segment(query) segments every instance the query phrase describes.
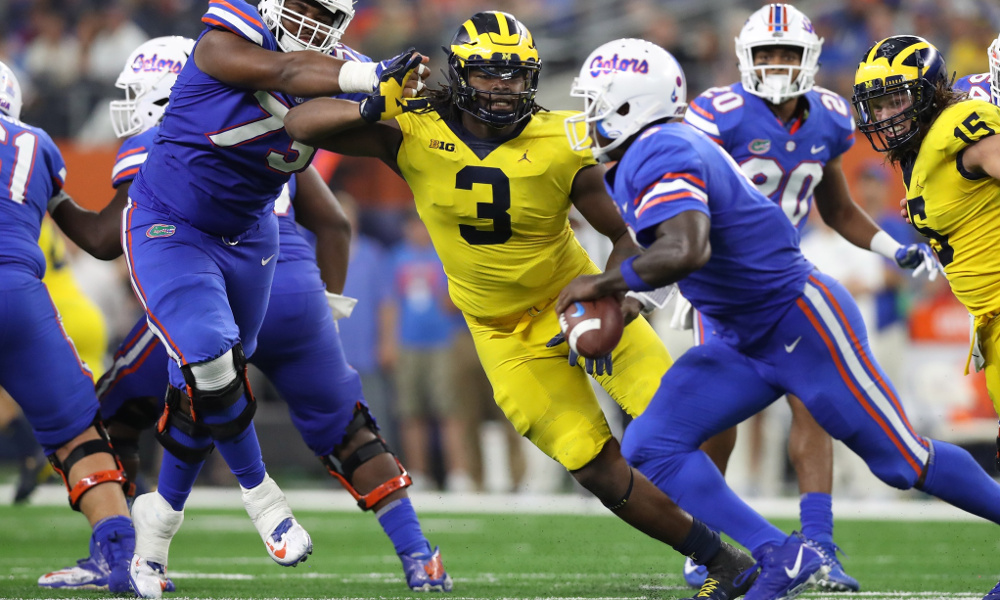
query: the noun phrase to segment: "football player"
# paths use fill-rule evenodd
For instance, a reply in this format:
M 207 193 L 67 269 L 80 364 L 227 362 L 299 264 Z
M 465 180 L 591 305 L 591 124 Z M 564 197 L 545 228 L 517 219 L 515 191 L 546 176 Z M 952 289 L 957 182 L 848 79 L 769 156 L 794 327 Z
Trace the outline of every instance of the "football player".
M 366 126 L 358 105 L 335 99 L 315 99 L 290 110 L 284 124 L 294 139 L 345 154 L 378 158 L 406 178 L 448 277 L 451 299 L 464 314 L 498 404 L 517 431 L 558 462 L 619 517 L 640 530 L 709 566 L 709 581 L 729 596 L 743 592 L 732 580 L 751 564 L 745 554 L 720 541 L 716 533 L 694 520 L 625 463 L 588 380 L 586 367 L 550 339 L 559 326 L 554 301 L 561 287 L 577 274 L 599 272 L 572 234 L 567 214 L 573 205 L 614 243 L 612 266 L 636 250 L 604 189 L 603 172 L 588 152 L 570 150 L 566 145 L 562 121 L 569 113 L 544 111 L 535 103 L 541 60 L 529 30 L 509 13 L 479 12 L 460 26 L 448 49 L 448 87 L 431 93 L 428 108 L 403 113 L 394 120 Z M 641 414 L 671 360 L 664 346 L 643 318 L 627 324 L 622 340 L 612 355 L 613 371 L 607 358 L 590 361 L 589 368 L 612 397 L 632 416 Z M 634 318 L 640 307 L 636 300 L 626 299 L 625 310 Z
M 1000 35 L 989 47 L 987 51 L 990 68 L 989 72 L 975 74 L 962 77 L 954 83 L 953 87 L 955 91 L 967 92 L 969 98 L 987 101 L 1000 106 Z
M 983 99 L 968 99 L 951 88 L 944 58 L 934 46 L 920 37 L 905 35 L 886 38 L 873 45 L 863 57 L 856 74 L 853 101 L 858 117 L 858 126 L 876 150 L 885 153 L 890 161 L 901 168 L 907 193 L 903 205 L 906 217 L 921 234 L 927 237 L 944 267 L 951 290 L 974 317 L 969 361 L 977 371 L 984 369 L 988 393 L 1000 414 L 1000 318 L 1000 258 L 994 249 L 1000 241 L 1000 138 L 1000 107 Z M 985 597 L 1000 600 L 1000 584 Z M 1000 436 L 996 463 L 1000 469 Z
M 62 189 L 67 171 L 58 148 L 44 131 L 19 121 L 22 99 L 19 83 L 8 66 L 0 62 L 0 159 L 0 181 L 6 182 L 0 192 L 0 322 L 5 323 L 0 342 L 0 384 L 20 406 L 55 470 L 61 475 L 69 491 L 70 506 L 86 516 L 93 530 L 91 549 L 109 564 L 108 588 L 115 593 L 129 592 L 129 562 L 134 551 L 135 534 L 124 494 L 129 484 L 99 418 L 91 371 L 81 359 L 61 323 L 60 317 L 42 280 L 46 263 L 37 239 L 45 212 L 54 208 L 65 195 Z
M 439 550 L 430 548 L 405 490 L 411 479 L 382 439 L 364 401 L 357 373 L 346 364 L 334 319 L 350 315 L 355 300 L 340 295 L 346 274 L 350 228 L 336 201 L 313 167 L 305 170 L 284 186 L 274 205 L 280 229 L 280 246 L 271 297 L 259 336 L 260 348 L 249 361 L 261 368 L 287 399 L 295 426 L 332 475 L 352 493 L 363 510 L 373 510 L 395 546 L 411 589 L 450 591 L 452 583 L 442 565 Z M 147 41 L 133 52 L 117 82 L 125 91 L 127 99 L 111 101 L 112 120 L 118 137 L 132 136 L 121 145 L 111 179 L 117 193 L 108 208 L 95 216 L 69 202 L 57 214 L 75 234 L 85 237 L 85 249 L 112 258 L 117 229 L 101 217 L 125 205 L 131 185 L 156 136 L 178 69 L 161 66 L 185 64 L 194 41 L 175 36 Z M 163 391 L 168 387 L 167 351 L 141 318 L 117 351 L 112 369 L 97 384 L 102 414 L 131 478 L 139 472 L 138 435 L 156 423 Z M 74 566 L 42 576 L 38 584 L 44 587 L 92 587 L 102 579 L 103 564 L 93 555 Z M 348 60 L 367 62 L 371 60 L 338 43 L 330 51 Z M 315 233 L 314 245 L 298 230 L 297 220 Z M 151 68 L 135 68 L 147 57 L 159 57 Z M 158 435 L 167 449 L 172 446 L 161 427 Z
M 559 294 L 557 312 L 576 302 L 676 283 L 695 308 L 712 319 L 719 334 L 688 350 L 666 373 L 648 408 L 627 427 L 621 449 L 627 460 L 691 514 L 750 549 L 761 566 L 761 573 L 745 597 L 750 600 L 794 597 L 830 570 L 812 542 L 782 533 L 734 494 L 699 444 L 760 411 L 788 392 L 798 396 L 821 427 L 861 456 L 875 475 L 898 489 L 917 488 L 978 516 L 1000 523 L 1000 486 L 961 447 L 920 436 L 912 429 L 893 387 L 869 351 L 864 322 L 850 294 L 834 279 L 818 271 L 800 254 L 797 231 L 779 206 L 761 193 L 740 170 L 735 160 L 707 136 L 675 119 L 684 111 L 684 75 L 675 59 L 663 49 L 643 40 L 619 40 L 601 46 L 590 55 L 573 84 L 572 95 L 584 98 L 585 112 L 567 125 L 574 148 L 591 148 L 598 159 L 618 162 L 608 176 L 609 189 L 633 235 L 646 250 L 602 274 L 578 276 Z M 589 136 L 572 126 L 582 121 L 589 125 Z
M 384 63 L 348 63 L 327 55 L 354 14 L 352 4 L 344 0 L 262 0 L 256 8 L 240 0 L 212 0 L 202 20 L 206 28 L 196 42 L 190 58 L 179 71 L 161 127 L 128 191 L 128 204 L 122 219 L 121 239 L 133 287 L 151 328 L 168 350 L 170 383 L 160 438 L 166 446 L 157 491 L 136 497 L 131 510 L 136 523 L 136 555 L 130 564 L 132 585 L 140 596 L 159 597 L 171 538 L 183 522 L 183 507 L 208 452 L 216 447 L 243 488 L 244 504 L 272 559 L 286 567 L 304 561 L 312 549 L 311 539 L 295 519 L 277 484 L 267 475 L 251 420 L 256 406 L 246 380 L 246 357 L 253 353 L 269 295 L 278 247 L 278 225 L 272 204 L 291 174 L 306 169 L 314 151 L 289 139 L 280 122 L 288 108 L 308 97 L 346 92 L 380 93 L 365 105 L 368 118 L 380 119 L 399 109 L 401 97 L 423 84 L 420 76 L 410 77 L 426 59 L 410 51 Z
M 762 193 L 778 204 L 800 233 L 805 226 L 814 201 L 825 222 L 856 246 L 878 252 L 902 267 L 927 269 L 932 280 L 938 273 L 930 248 L 925 244 L 903 246 L 878 227 L 868 215 L 851 200 L 841 165 L 843 154 L 854 144 L 854 124 L 847 101 L 836 93 L 814 85 L 822 43 L 807 16 L 789 4 L 769 4 L 751 14 L 734 43 L 742 80 L 732 85 L 708 89 L 692 101 L 684 119 L 723 147 Z M 821 548 L 831 572 L 820 584 L 831 591 L 859 591 L 859 583 L 842 569 L 833 539 L 832 486 L 833 473 L 832 440 L 814 420 L 799 399 L 787 396 L 793 417 L 787 450 L 799 480 L 802 532 Z M 707 441 L 703 448 L 724 474 L 737 435 L 734 428 Z M 692 320 L 697 341 L 713 334 L 714 324 L 703 314 Z M 685 567 L 685 577 L 691 583 L 701 585 L 690 564 Z

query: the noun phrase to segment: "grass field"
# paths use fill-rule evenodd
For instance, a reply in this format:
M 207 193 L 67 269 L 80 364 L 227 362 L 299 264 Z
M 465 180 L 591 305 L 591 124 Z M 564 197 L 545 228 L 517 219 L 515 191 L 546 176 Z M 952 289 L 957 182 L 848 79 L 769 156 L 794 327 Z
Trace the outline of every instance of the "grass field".
M 451 598 L 634 598 L 671 599 L 691 596 L 680 576 L 681 558 L 665 547 L 636 533 L 615 519 L 599 515 L 536 515 L 422 512 L 422 525 L 431 542 L 441 546 L 446 567 L 456 582 Z M 176 598 L 406 598 L 427 596 L 407 593 L 397 558 L 374 518 L 357 512 L 297 510 L 297 516 L 313 537 L 316 549 L 310 560 L 296 568 L 283 568 L 271 562 L 243 510 L 188 508 L 183 528 L 172 542 L 170 572 L 178 587 Z M 995 584 L 1000 573 L 1000 537 L 995 526 L 979 521 L 888 521 L 838 520 L 837 540 L 850 556 L 844 560 L 848 571 L 862 582 L 863 592 L 850 597 L 867 599 L 910 598 L 980 599 Z M 71 564 L 86 552 L 89 532 L 84 519 L 63 506 L 0 506 L 0 598 L 82 597 L 95 598 L 107 596 L 98 592 L 49 592 L 35 586 L 39 574 Z M 790 531 L 797 523 L 781 519 L 777 524 Z M 805 598 L 846 598 L 813 592 Z

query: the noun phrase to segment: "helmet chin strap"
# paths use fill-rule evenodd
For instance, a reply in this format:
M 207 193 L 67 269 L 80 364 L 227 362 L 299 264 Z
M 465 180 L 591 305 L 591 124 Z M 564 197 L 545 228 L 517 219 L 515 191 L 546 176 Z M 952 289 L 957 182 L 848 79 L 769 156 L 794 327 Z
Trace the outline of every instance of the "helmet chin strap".
M 790 75 L 782 75 L 772 74 L 763 77 L 757 87 L 757 91 L 767 96 L 769 102 L 776 105 L 780 104 L 792 96 L 786 95 L 796 91 L 794 82 L 791 79 Z

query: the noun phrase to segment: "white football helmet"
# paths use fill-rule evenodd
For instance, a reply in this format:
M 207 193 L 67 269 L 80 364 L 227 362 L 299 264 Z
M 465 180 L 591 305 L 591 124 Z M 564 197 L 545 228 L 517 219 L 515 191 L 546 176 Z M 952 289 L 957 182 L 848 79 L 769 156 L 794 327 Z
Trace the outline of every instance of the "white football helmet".
M 758 10 L 749 17 L 735 41 L 735 49 L 738 61 L 742 84 L 747 91 L 774 104 L 779 104 L 791 98 L 804 94 L 813 88 L 823 41 L 817 36 L 810 20 L 799 10 L 789 4 L 769 4 Z M 754 66 L 753 50 L 764 46 L 791 46 L 802 50 L 801 64 Z M 798 74 L 792 77 L 797 69 Z
M 12 70 L 4 63 L 0 61 L 0 112 L 9 116 L 15 119 L 19 119 L 22 107 L 22 92 L 18 81 Z
M 285 7 L 285 0 L 260 0 L 258 8 L 265 25 L 274 35 L 281 50 L 287 52 L 306 50 L 313 50 L 326 54 L 330 53 L 343 34 L 354 15 L 353 0 L 313 0 L 333 15 L 332 26 L 307 17 Z M 290 27 L 286 27 L 286 21 L 290 23 Z M 308 42 L 304 39 L 308 34 Z
M 565 120 L 566 133 L 572 147 L 578 151 L 590 147 L 595 158 L 601 163 L 609 160 L 607 153 L 620 145 L 651 122 L 683 115 L 686 105 L 686 81 L 681 67 L 669 52 L 650 42 L 638 39 L 619 39 L 602 45 L 590 54 L 572 85 L 571 96 L 584 98 L 584 111 Z M 599 140 L 590 140 L 589 131 L 592 124 L 600 135 L 614 141 L 604 146 L 599 146 Z
M 119 138 L 138 134 L 156 125 L 163 116 L 172 87 L 193 49 L 194 40 L 179 36 L 165 36 L 146 41 L 132 52 L 116 81 L 115 86 L 125 90 L 125 99 L 110 101 L 110 111 L 113 128 Z
M 1000 36 L 993 41 L 988 50 L 988 55 L 991 75 L 990 84 L 992 103 L 997 106 L 1000 106 Z

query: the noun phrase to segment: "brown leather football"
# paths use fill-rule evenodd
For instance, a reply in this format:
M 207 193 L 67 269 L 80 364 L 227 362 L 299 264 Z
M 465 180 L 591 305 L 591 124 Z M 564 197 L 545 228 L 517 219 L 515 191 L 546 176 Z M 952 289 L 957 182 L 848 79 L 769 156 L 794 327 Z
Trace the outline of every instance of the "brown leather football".
M 624 322 L 619 301 L 614 297 L 608 296 L 595 301 L 584 301 L 576 302 L 567 308 L 559 317 L 560 326 L 571 349 L 581 356 L 588 358 L 599 358 L 611 352 L 617 345 L 623 333 Z

